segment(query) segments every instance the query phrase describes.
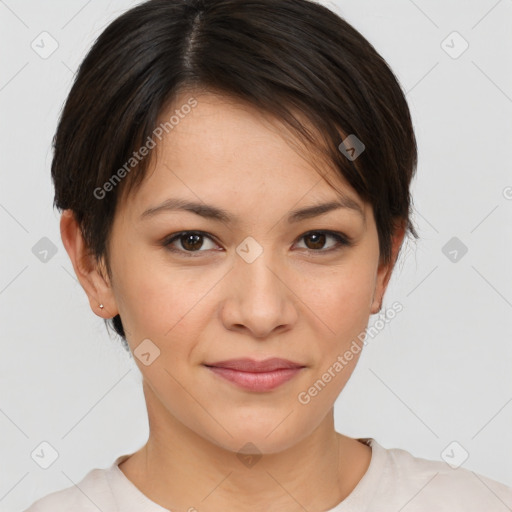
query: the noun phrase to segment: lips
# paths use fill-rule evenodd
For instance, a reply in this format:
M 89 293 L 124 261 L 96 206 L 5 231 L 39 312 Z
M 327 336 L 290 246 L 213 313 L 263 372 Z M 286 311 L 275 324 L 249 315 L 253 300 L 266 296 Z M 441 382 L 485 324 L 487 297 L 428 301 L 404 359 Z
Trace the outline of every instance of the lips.
M 259 393 L 272 391 L 302 372 L 305 366 L 292 361 L 279 358 L 272 358 L 261 361 L 258 361 L 246 358 L 214 362 L 214 363 L 203 364 L 210 372 L 242 390 Z
M 270 372 L 283 369 L 294 369 L 303 368 L 304 365 L 289 360 L 278 358 L 270 358 L 262 361 L 258 361 L 248 358 L 242 358 L 238 359 L 235 359 L 220 361 L 212 363 L 205 363 L 205 366 L 211 367 L 231 369 L 237 371 L 243 372 L 260 373 Z

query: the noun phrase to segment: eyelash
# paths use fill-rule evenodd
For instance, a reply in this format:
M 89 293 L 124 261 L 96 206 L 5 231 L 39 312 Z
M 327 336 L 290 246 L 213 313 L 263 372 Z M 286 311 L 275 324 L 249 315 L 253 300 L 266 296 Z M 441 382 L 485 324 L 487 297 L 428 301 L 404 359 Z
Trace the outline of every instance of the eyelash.
M 334 231 L 326 230 L 313 230 L 303 234 L 298 240 L 301 240 L 306 237 L 313 234 L 324 234 L 332 237 L 337 241 L 337 245 L 326 250 L 320 249 L 306 249 L 309 253 L 330 254 L 343 248 L 352 246 L 353 244 L 351 239 L 345 235 Z M 202 252 L 207 252 L 207 250 L 188 251 L 180 249 L 177 249 L 171 245 L 174 241 L 178 240 L 185 235 L 196 235 L 207 238 L 216 243 L 213 237 L 202 231 L 183 231 L 169 236 L 161 243 L 168 251 L 182 255 L 186 257 L 196 257 L 200 256 Z

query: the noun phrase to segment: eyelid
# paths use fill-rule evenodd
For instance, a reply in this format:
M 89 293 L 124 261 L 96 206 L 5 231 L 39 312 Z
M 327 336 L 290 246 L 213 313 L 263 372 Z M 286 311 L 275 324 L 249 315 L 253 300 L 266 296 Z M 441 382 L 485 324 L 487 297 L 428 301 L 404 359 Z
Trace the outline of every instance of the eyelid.
M 214 236 L 206 232 L 198 230 L 186 230 L 174 233 L 164 238 L 164 239 L 161 243 L 166 249 L 173 253 L 178 253 L 183 255 L 192 257 L 200 255 L 203 253 L 208 252 L 208 250 L 188 251 L 183 250 L 174 248 L 171 244 L 180 239 L 183 235 L 190 234 L 198 235 L 204 238 L 208 238 L 209 239 L 216 244 L 219 245 Z
M 303 249 L 310 254 L 314 254 L 319 256 L 332 253 L 353 245 L 353 241 L 352 238 L 341 232 L 324 229 L 318 229 L 316 230 L 310 230 L 300 235 L 294 243 L 294 245 L 299 241 L 311 234 L 324 234 L 335 239 L 337 243 L 335 246 L 325 250 L 321 249 Z M 203 253 L 207 253 L 209 250 L 186 251 L 181 249 L 174 248 L 171 244 L 180 239 L 181 236 L 188 234 L 198 235 L 204 238 L 207 238 L 216 244 L 219 245 L 214 236 L 206 232 L 198 230 L 183 230 L 185 231 L 176 232 L 164 238 L 164 239 L 161 243 L 166 249 L 173 253 L 177 253 L 189 257 L 194 257 L 199 256 Z

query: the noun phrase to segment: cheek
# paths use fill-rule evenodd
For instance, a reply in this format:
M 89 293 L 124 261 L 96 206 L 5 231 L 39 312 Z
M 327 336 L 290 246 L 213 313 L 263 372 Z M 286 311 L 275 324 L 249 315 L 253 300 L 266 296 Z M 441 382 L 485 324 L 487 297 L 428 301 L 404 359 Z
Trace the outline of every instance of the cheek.
M 317 274 L 309 280 L 306 273 L 300 279 L 301 287 L 299 296 L 311 311 L 324 325 L 328 332 L 338 340 L 342 339 L 346 340 L 356 332 L 366 327 L 370 313 L 371 302 L 374 290 L 374 284 L 373 267 L 363 262 L 336 268 L 330 268 L 326 273 L 321 275 Z
M 172 340 L 173 346 L 177 348 L 175 338 L 182 338 L 188 334 L 190 338 L 194 338 L 194 329 L 199 330 L 209 294 L 222 274 L 204 271 L 199 280 L 196 268 L 180 268 L 163 265 L 159 262 L 150 263 L 148 257 L 138 262 L 132 257 L 130 266 L 124 266 L 117 290 L 121 303 L 118 302 L 123 324 L 127 326 L 135 344 L 146 338 L 158 340 L 159 345 L 166 344 Z
M 173 294 L 165 275 L 161 270 L 156 268 L 154 263 L 135 247 L 129 244 L 123 245 L 119 241 L 115 247 L 116 251 L 112 258 L 115 262 L 114 289 L 115 296 L 124 329 L 131 346 L 135 348 L 142 339 L 153 337 L 164 330 L 164 324 L 169 324 L 173 318 L 168 318 L 164 308 L 172 298 Z

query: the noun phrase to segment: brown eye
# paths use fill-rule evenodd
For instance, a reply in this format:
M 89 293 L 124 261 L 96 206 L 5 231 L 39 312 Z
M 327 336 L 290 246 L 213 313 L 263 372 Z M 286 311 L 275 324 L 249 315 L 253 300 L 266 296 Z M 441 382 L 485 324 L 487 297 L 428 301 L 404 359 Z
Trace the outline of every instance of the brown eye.
M 188 251 L 194 251 L 200 249 L 203 243 L 203 236 L 196 234 L 185 234 L 180 236 L 180 240 L 183 248 Z
M 210 249 L 218 247 L 213 241 L 211 237 L 201 232 L 188 231 L 175 234 L 163 242 L 162 244 L 167 250 L 184 255 L 196 255 L 194 253 L 198 253 L 197 255 L 201 255 L 200 252 L 206 252 Z M 210 243 L 210 247 L 208 247 L 208 242 Z M 206 249 L 205 246 L 205 240 L 206 242 Z
M 325 231 L 315 231 L 304 234 L 301 238 L 304 242 L 305 248 L 311 251 L 311 252 L 326 253 L 342 248 L 344 246 L 350 246 L 351 244 L 349 238 L 341 234 L 341 233 Z M 335 241 L 326 247 L 325 248 L 326 243 L 330 239 Z
M 219 246 L 215 242 L 212 237 L 203 232 L 197 231 L 186 231 L 173 234 L 161 243 L 169 251 L 182 256 L 201 256 L 201 252 L 208 254 L 211 250 L 219 250 Z M 299 240 L 304 240 L 306 250 L 312 253 L 324 254 L 333 252 L 352 245 L 351 239 L 341 233 L 326 231 L 312 231 L 302 235 Z M 329 245 L 329 238 L 332 242 Z
M 307 235 L 303 239 L 308 240 L 311 242 L 310 244 L 306 243 L 306 246 L 310 249 L 322 249 L 325 243 L 326 237 L 327 236 L 323 233 L 315 233 Z

